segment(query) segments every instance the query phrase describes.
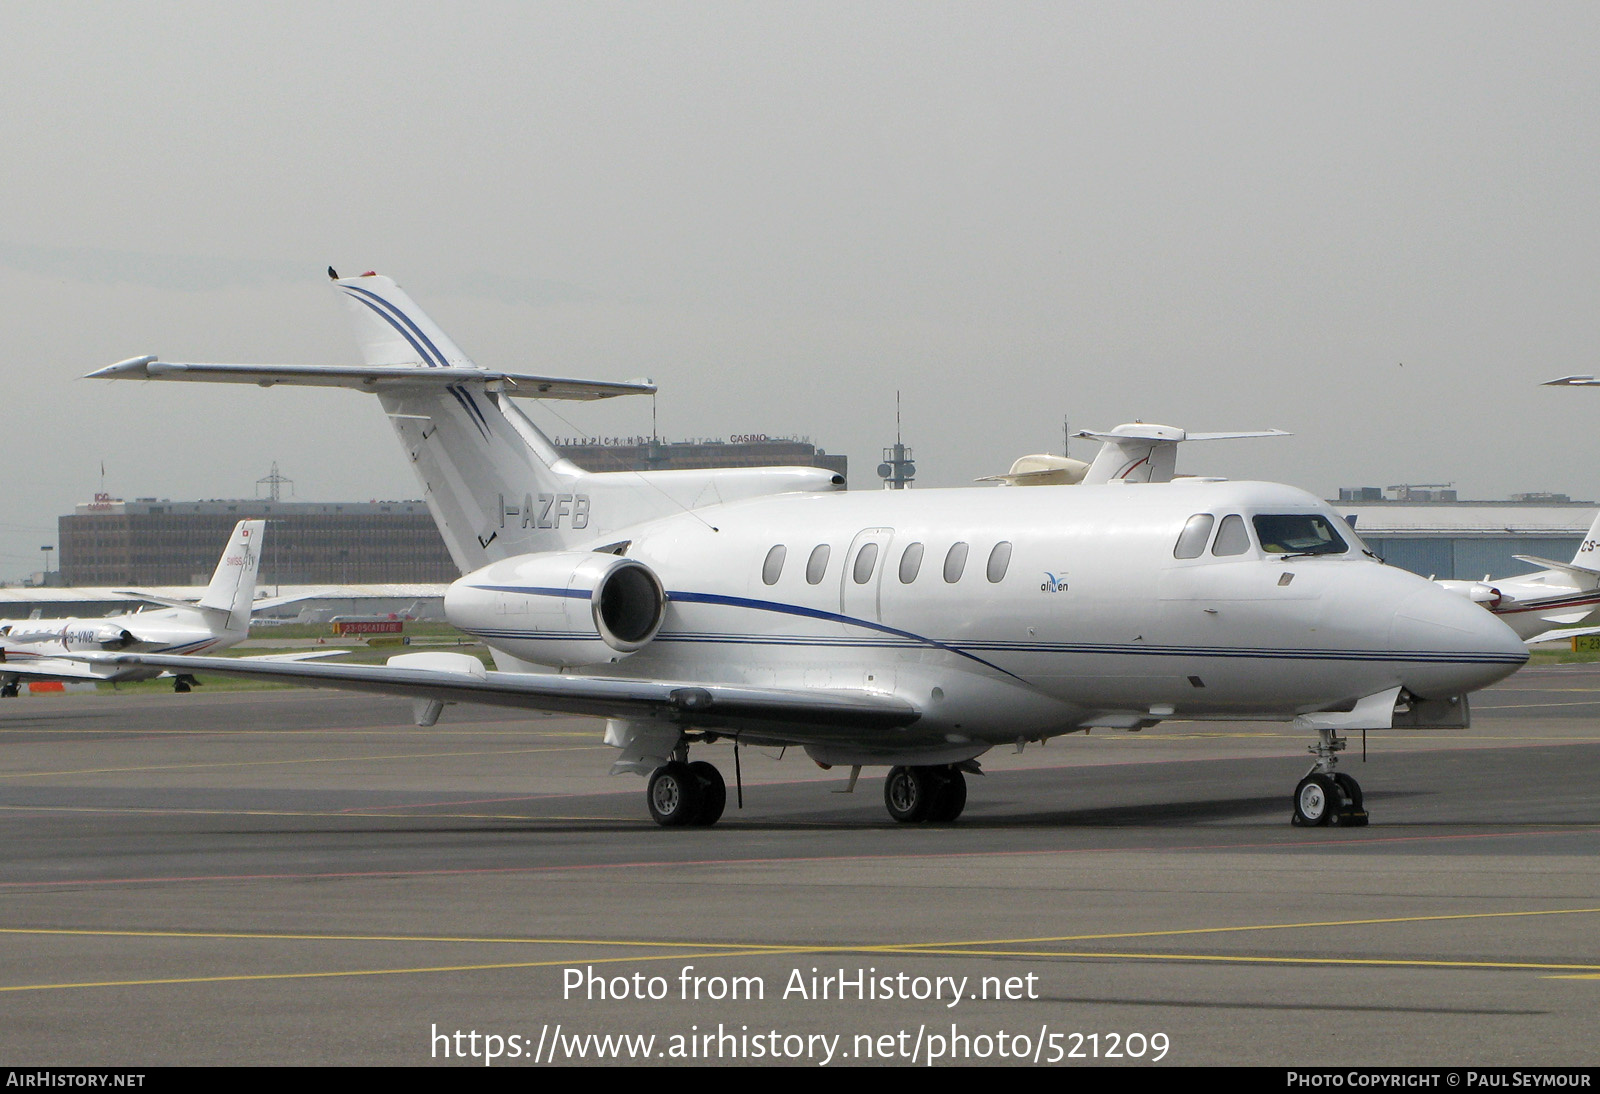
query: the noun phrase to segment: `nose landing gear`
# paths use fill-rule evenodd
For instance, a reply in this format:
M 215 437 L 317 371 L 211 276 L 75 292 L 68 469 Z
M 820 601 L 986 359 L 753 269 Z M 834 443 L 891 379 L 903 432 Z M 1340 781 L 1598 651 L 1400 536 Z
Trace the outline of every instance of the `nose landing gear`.
M 1349 827 L 1365 826 L 1369 822 L 1360 786 L 1352 776 L 1334 772 L 1338 753 L 1346 748 L 1346 738 L 1336 736 L 1331 728 L 1318 728 L 1319 742 L 1307 749 L 1317 758 L 1311 770 L 1297 785 L 1294 793 L 1291 823 L 1297 826 L 1323 826 L 1333 824 Z

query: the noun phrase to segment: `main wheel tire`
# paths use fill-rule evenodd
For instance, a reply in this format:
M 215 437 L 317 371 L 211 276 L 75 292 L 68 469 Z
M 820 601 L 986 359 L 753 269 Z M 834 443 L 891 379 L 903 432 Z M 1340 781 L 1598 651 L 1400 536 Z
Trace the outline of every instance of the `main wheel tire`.
M 956 767 L 941 773 L 943 777 L 942 785 L 936 793 L 926 819 L 931 822 L 946 823 L 955 821 L 962 814 L 967 798 L 967 786 L 963 772 Z
M 669 827 L 682 826 L 694 823 L 703 802 L 700 779 L 685 763 L 673 761 L 656 770 L 651 776 L 647 789 L 647 805 L 653 819 L 660 825 Z
M 916 823 L 926 819 L 937 795 L 938 785 L 929 769 L 922 767 L 897 766 L 891 769 L 885 781 L 884 794 L 886 808 L 892 818 L 900 823 Z
M 0 697 L 7 698 L 19 697 L 19 685 L 15 683 L 0 685 Z
M 1329 824 L 1338 810 L 1342 799 L 1333 779 L 1319 773 L 1306 776 L 1297 786 L 1294 793 L 1294 809 L 1292 823 L 1301 826 L 1324 826 Z
M 1343 798 L 1343 803 L 1335 818 L 1337 825 L 1349 827 L 1367 826 L 1368 815 L 1364 808 L 1363 795 L 1359 784 L 1353 777 L 1339 772 L 1332 777 Z
M 705 761 L 694 761 L 687 765 L 690 773 L 696 777 L 699 783 L 701 796 L 699 809 L 690 823 L 699 826 L 709 826 L 715 824 L 724 811 L 727 797 L 725 781 L 716 767 Z

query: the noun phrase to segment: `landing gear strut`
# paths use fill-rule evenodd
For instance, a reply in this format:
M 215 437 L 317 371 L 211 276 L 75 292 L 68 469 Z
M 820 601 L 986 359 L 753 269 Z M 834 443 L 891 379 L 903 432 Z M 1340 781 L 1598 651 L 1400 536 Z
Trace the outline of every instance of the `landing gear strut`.
M 964 809 L 967 793 L 965 778 L 961 769 L 954 766 L 898 766 L 891 769 L 885 781 L 884 792 L 886 808 L 892 818 L 903 823 L 929 822 L 946 823 L 956 820 Z
M 1352 776 L 1336 772 L 1337 753 L 1346 748 L 1346 738 L 1337 737 L 1331 728 L 1318 728 L 1319 742 L 1308 749 L 1316 759 L 1310 771 L 1297 785 L 1294 793 L 1291 823 L 1297 826 L 1365 826 L 1368 822 L 1360 786 Z
M 676 758 L 652 773 L 647 788 L 647 804 L 652 817 L 660 826 L 712 826 L 721 816 L 726 803 L 726 785 L 716 766 L 704 761 L 689 762 Z

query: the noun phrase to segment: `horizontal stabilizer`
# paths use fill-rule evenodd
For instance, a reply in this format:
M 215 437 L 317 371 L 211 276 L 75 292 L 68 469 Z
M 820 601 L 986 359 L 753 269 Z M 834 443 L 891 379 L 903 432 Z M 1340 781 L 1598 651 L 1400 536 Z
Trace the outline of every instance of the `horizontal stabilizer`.
M 1595 386 L 1600 385 L 1600 381 L 1591 375 L 1573 375 L 1546 382 L 1540 386 Z
M 139 590 L 127 589 L 112 590 L 115 594 L 169 607 L 193 610 L 205 610 L 194 600 L 186 600 L 167 597 Z M 211 609 L 221 614 L 227 614 L 226 609 Z
M 1559 569 L 1563 573 L 1581 577 L 1589 577 L 1590 581 L 1596 577 L 1600 577 L 1600 569 L 1591 569 L 1587 566 L 1579 566 L 1574 563 L 1559 563 L 1552 558 L 1540 558 L 1536 555 L 1511 555 L 1518 561 L 1524 561 L 1531 566 L 1543 566 L 1547 569 Z
M 336 366 L 293 364 L 166 363 L 151 356 L 132 358 L 88 374 L 86 378 L 160 380 L 253 384 L 266 387 L 282 384 L 300 386 L 341 387 L 372 392 L 422 388 L 441 388 L 460 383 L 483 383 L 514 397 L 587 401 L 624 395 L 654 393 L 657 387 L 648 380 L 625 382 L 593 381 L 456 366 L 429 368 L 410 365 Z
M 1006 474 L 979 477 L 976 481 L 984 482 L 997 481 L 1013 486 L 1054 485 L 1069 485 L 1081 482 L 1087 473 L 1090 465 L 1082 461 L 1052 454 L 1035 454 L 1017 458 Z
M 1288 436 L 1287 432 L 1279 430 L 1211 433 L 1194 433 L 1180 428 L 1152 423 L 1136 422 L 1119 425 L 1109 432 L 1081 431 L 1074 436 L 1102 441 L 1101 448 L 1081 481 L 1087 485 L 1114 483 L 1169 483 L 1175 476 L 1177 446 L 1187 440 L 1212 440 Z

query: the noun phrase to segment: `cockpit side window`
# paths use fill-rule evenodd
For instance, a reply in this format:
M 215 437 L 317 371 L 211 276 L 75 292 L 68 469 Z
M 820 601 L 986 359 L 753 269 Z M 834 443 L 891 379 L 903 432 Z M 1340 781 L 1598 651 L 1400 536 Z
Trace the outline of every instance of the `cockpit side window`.
M 1270 554 L 1303 555 L 1344 554 L 1350 548 L 1330 521 L 1321 514 L 1305 513 L 1280 515 L 1266 514 L 1254 516 L 1252 520 L 1263 551 Z
M 1174 557 L 1180 559 L 1190 559 L 1199 557 L 1203 554 L 1215 521 L 1213 514 L 1197 514 L 1189 519 L 1181 533 L 1174 549 Z
M 1222 519 L 1211 553 L 1218 557 L 1242 555 L 1250 550 L 1249 535 L 1242 518 L 1236 514 L 1230 514 Z

